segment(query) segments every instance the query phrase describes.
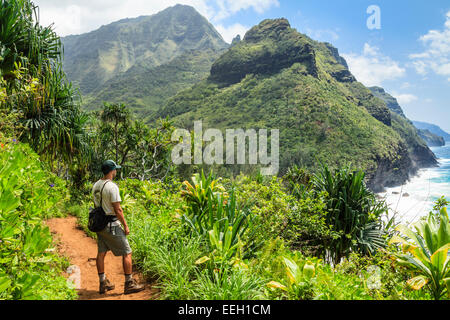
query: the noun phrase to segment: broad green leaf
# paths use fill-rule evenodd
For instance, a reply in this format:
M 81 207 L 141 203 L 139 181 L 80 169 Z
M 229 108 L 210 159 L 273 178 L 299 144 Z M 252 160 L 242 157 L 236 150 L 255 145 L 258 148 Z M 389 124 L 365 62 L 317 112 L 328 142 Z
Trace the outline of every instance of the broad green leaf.
M 447 290 L 447 295 L 450 299 L 450 277 L 448 278 L 444 278 L 443 280 L 446 286 Z
M 431 262 L 434 268 L 436 268 L 439 273 L 442 273 L 444 270 L 444 264 L 447 258 L 449 247 L 450 249 L 450 244 L 446 244 L 437 250 L 431 257 Z
M 11 284 L 11 279 L 8 278 L 6 274 L 0 274 L 0 293 L 6 290 Z
M 285 257 L 283 257 L 285 265 L 286 265 L 286 272 L 291 284 L 297 282 L 299 278 L 298 276 L 299 274 L 299 268 L 297 264 L 293 261 Z
M 397 235 L 394 235 L 389 242 L 389 245 L 394 244 L 400 243 L 401 244 L 408 244 L 409 246 L 409 242 L 405 239 Z

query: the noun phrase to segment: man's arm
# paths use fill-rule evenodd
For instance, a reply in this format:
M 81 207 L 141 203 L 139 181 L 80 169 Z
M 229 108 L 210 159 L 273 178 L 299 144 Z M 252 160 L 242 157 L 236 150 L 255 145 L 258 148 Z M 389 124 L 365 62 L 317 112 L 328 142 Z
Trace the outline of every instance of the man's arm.
M 129 235 L 130 232 L 124 217 L 123 210 L 121 207 L 120 202 L 115 202 L 113 203 L 112 203 L 115 213 L 117 217 L 124 227 L 125 234 L 128 235 Z

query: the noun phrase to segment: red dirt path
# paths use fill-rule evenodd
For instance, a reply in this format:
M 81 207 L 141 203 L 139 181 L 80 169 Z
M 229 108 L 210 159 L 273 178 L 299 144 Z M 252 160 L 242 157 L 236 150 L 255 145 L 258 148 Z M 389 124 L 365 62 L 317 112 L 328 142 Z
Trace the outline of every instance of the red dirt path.
M 81 271 L 81 288 L 78 292 L 80 300 L 143 300 L 156 299 L 158 295 L 158 291 L 151 288 L 151 285 L 147 283 L 144 291 L 134 294 L 124 295 L 124 277 L 121 257 L 116 257 L 109 251 L 105 260 L 105 272 L 109 280 L 117 287 L 103 295 L 99 295 L 99 281 L 97 272 L 95 259 L 97 254 L 97 244 L 95 240 L 87 236 L 86 233 L 79 228 L 76 217 L 62 218 L 51 219 L 46 222 L 51 231 L 59 253 L 68 258 L 71 264 L 79 267 Z M 143 279 L 142 275 L 138 273 L 133 273 L 133 277 L 142 283 Z

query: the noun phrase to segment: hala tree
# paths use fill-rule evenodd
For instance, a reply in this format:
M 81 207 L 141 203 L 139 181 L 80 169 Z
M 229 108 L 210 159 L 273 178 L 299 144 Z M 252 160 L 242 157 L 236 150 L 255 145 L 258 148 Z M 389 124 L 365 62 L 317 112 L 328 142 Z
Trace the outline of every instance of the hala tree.
M 94 150 L 91 170 L 95 173 L 104 159 L 113 159 L 124 167 L 121 173 L 122 177 L 127 177 L 136 178 L 143 180 L 152 178 L 163 179 L 173 170 L 170 157 L 172 144 L 171 137 L 174 127 L 170 121 L 161 119 L 157 122 L 153 128 L 149 127 L 140 120 L 136 120 L 125 105 L 121 104 L 116 104 L 104 103 L 103 109 L 99 112 L 96 112 L 92 118 L 92 125 L 94 133 L 91 139 Z
M 366 186 L 364 181 L 365 175 L 363 171 L 353 171 L 348 167 L 333 172 L 327 166 L 323 166 L 322 170 L 313 176 L 312 183 L 315 190 L 321 192 L 326 192 L 327 196 L 327 213 L 325 218 L 326 224 L 332 226 L 332 230 L 340 235 L 329 240 L 326 244 L 329 257 L 329 261 L 338 264 L 343 257 L 348 257 L 351 252 L 359 252 L 363 254 L 373 254 L 380 248 L 386 245 L 385 235 L 386 235 L 384 226 L 381 220 L 381 215 L 387 211 L 385 203 L 377 201 L 375 194 L 370 191 Z
M 21 129 L 19 135 L 21 140 L 30 144 L 44 159 L 48 160 L 54 169 L 54 165 L 58 165 L 61 172 L 69 172 L 71 164 L 84 165 L 89 158 L 90 149 L 86 137 L 85 126 L 87 122 L 86 115 L 80 110 L 76 91 L 68 81 L 62 69 L 61 56 L 63 50 L 60 39 L 50 26 L 45 27 L 40 25 L 37 12 L 38 8 L 30 0 L 0 0 L 0 76 L 2 83 L 0 110 L 2 114 L 17 114 L 17 120 L 15 125 Z

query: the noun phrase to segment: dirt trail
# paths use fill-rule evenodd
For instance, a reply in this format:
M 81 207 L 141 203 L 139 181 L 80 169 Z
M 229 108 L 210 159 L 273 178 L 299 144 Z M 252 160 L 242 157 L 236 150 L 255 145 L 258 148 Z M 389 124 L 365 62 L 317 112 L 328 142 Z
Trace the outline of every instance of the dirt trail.
M 150 284 L 147 283 L 144 291 L 134 294 L 124 295 L 124 278 L 121 257 L 116 257 L 109 251 L 105 260 L 105 272 L 109 280 L 114 283 L 116 288 L 103 295 L 99 295 L 99 281 L 96 266 L 97 244 L 95 240 L 87 236 L 85 232 L 77 225 L 77 218 L 73 217 L 49 219 L 47 223 L 53 235 L 59 253 L 67 257 L 72 265 L 79 266 L 81 273 L 81 288 L 78 292 L 80 300 L 146 300 L 158 298 L 158 290 L 152 289 Z M 134 272 L 132 276 L 142 283 L 143 279 L 141 275 Z

